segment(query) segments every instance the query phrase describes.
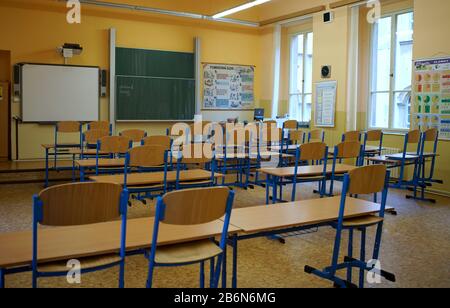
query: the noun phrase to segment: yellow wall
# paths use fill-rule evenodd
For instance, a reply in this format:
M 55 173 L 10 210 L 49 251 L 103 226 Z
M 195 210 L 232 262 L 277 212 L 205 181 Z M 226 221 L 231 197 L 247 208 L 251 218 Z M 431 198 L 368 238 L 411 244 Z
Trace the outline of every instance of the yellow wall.
M 207 22 L 191 22 L 176 19 L 164 20 L 149 15 L 118 13 L 114 11 L 100 11 L 96 9 L 82 11 L 82 23 L 78 25 L 68 25 L 65 18 L 65 9 L 62 5 L 49 7 L 36 7 L 32 10 L 22 3 L 16 7 L 13 2 L 0 3 L 0 26 L 1 32 L 0 49 L 11 50 L 11 64 L 22 62 L 63 63 L 63 58 L 56 53 L 56 48 L 66 42 L 77 42 L 85 48 L 83 54 L 70 60 L 69 64 L 101 66 L 99 67 L 109 69 L 109 29 L 113 27 L 117 29 L 117 46 L 192 52 L 194 47 L 194 37 L 200 37 L 202 41 L 202 61 L 206 62 L 256 65 L 255 88 L 256 106 L 259 100 L 260 64 L 260 39 L 257 29 L 213 25 Z M 20 159 L 43 158 L 43 151 L 40 146 L 41 143 L 53 143 L 53 126 L 31 124 L 21 124 L 19 130 L 19 147 Z M 147 130 L 149 134 L 163 133 L 172 123 L 118 123 L 117 131 L 132 127 L 139 127 Z M 101 119 L 108 119 L 109 99 L 101 99 Z M 223 120 L 231 116 L 229 112 L 215 112 L 214 120 Z M 233 113 L 242 120 L 246 120 L 252 117 L 252 112 Z M 13 115 L 20 115 L 20 103 L 14 103 L 12 109 Z M 69 136 L 61 141 L 76 141 L 76 136 Z M 211 113 L 205 112 L 205 117 L 211 117 Z M 15 140 L 15 130 L 11 139 Z M 11 148 L 16 149 L 14 143 Z

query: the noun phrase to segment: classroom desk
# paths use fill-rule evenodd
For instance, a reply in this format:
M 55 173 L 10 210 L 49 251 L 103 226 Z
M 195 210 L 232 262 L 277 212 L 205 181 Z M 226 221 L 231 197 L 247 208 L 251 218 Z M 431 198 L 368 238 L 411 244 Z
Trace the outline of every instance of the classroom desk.
M 125 159 L 123 158 L 118 158 L 112 159 L 102 158 L 98 160 L 98 167 L 101 168 L 124 168 L 125 164 Z M 84 160 L 76 160 L 75 163 L 78 166 L 80 170 L 80 180 L 82 183 L 85 179 L 85 173 L 86 169 L 89 169 L 96 168 L 97 164 L 97 160 L 95 159 L 86 159 Z
M 88 257 L 105 255 L 119 252 L 120 246 L 120 233 L 121 221 L 110 222 L 72 227 L 43 228 L 39 230 L 39 240 L 38 261 L 42 263 Z M 32 254 L 32 231 L 0 234 L 0 270 L 4 271 L 3 274 L 12 274 L 31 270 Z M 158 245 L 167 245 L 187 242 L 215 237 L 222 233 L 223 221 L 219 220 L 205 224 L 185 226 L 160 224 L 158 240 Z M 145 218 L 129 219 L 127 223 L 127 238 L 126 245 L 127 253 L 132 254 L 151 247 L 154 218 Z M 238 228 L 230 225 L 229 233 L 238 232 Z M 4 287 L 4 280 L 0 274 L 0 287 Z
M 73 161 L 72 167 L 62 167 L 58 169 L 57 164 L 56 155 L 72 155 L 74 161 L 74 155 L 70 152 L 75 148 L 80 148 L 80 144 L 70 143 L 60 143 L 58 144 L 41 144 L 41 146 L 45 151 L 45 187 L 48 187 L 49 181 L 49 156 L 51 155 L 55 156 L 53 168 L 55 170 L 68 170 L 72 169 L 72 178 L 75 179 L 75 166 Z M 49 151 L 53 150 L 53 152 Z
M 263 168 L 258 171 L 267 175 L 266 180 L 266 203 L 269 204 L 269 190 L 272 185 L 272 202 L 275 203 L 278 201 L 284 201 L 277 198 L 277 189 L 278 183 L 280 178 L 292 177 L 295 176 L 295 167 L 283 167 L 281 168 Z M 322 165 L 312 165 L 307 166 L 299 166 L 297 172 L 297 177 L 309 177 L 322 176 L 324 167 Z M 336 164 L 335 170 L 335 174 L 343 174 L 348 172 L 358 167 L 352 165 L 340 164 Z M 327 165 L 327 175 L 332 175 L 332 165 Z M 281 188 L 280 193 L 281 195 Z
M 164 180 L 164 172 L 161 171 L 157 172 L 153 172 L 131 173 L 127 175 L 127 186 L 149 186 L 153 185 L 162 184 Z M 193 169 L 187 170 L 180 171 L 179 180 L 183 182 L 206 180 L 211 178 L 211 172 L 206 170 L 198 169 Z M 89 178 L 93 181 L 97 182 L 112 183 L 123 185 L 124 183 L 124 175 L 123 174 L 119 175 L 110 175 L 90 176 Z M 167 171 L 167 182 L 176 182 L 176 171 Z M 223 175 L 219 173 L 214 173 L 215 179 L 223 177 Z
M 247 153 L 241 152 L 243 153 L 237 152 L 239 153 L 227 153 L 226 157 L 228 158 L 226 159 L 246 159 L 250 158 L 253 159 L 257 159 L 258 157 L 258 152 Z M 260 153 L 259 151 L 259 156 L 263 159 L 265 159 L 273 157 L 278 157 L 281 155 L 282 158 L 289 158 L 294 156 L 290 154 L 284 154 L 286 153 L 280 154 L 279 152 L 267 151 L 261 151 Z M 219 153 L 220 154 L 216 154 L 216 159 L 221 160 L 225 159 L 225 154 Z
M 238 246 L 238 241 L 247 239 L 271 236 L 292 232 L 296 232 L 318 227 L 327 226 L 338 219 L 341 197 L 333 197 L 329 198 L 317 199 L 264 206 L 260 206 L 244 208 L 234 209 L 231 216 L 230 224 L 243 231 L 231 235 L 228 242 L 233 251 L 232 287 L 237 288 Z M 380 205 L 372 202 L 348 197 L 347 199 L 344 218 L 348 219 L 377 213 L 380 209 Z M 394 208 L 386 206 L 386 211 L 393 211 Z M 227 283 L 222 279 L 222 284 Z

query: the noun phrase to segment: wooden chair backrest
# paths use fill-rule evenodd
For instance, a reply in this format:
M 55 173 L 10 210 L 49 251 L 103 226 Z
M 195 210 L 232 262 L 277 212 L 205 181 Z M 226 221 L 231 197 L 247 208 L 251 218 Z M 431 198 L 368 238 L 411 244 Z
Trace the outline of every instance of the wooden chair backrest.
M 310 141 L 314 140 L 322 142 L 323 134 L 323 130 L 321 129 L 314 129 L 316 130 L 311 130 L 309 134 L 310 138 Z
M 385 184 L 387 168 L 386 165 L 376 164 L 378 165 L 371 165 L 357 168 L 349 172 L 350 182 L 348 190 L 348 193 L 353 194 L 370 194 L 377 193 L 383 191 Z
M 380 141 L 382 137 L 382 130 L 370 130 L 372 131 L 368 131 L 366 137 L 366 141 L 370 142 L 373 141 Z
M 418 130 L 413 130 L 408 132 L 407 143 L 410 144 L 415 144 L 419 143 L 420 139 L 420 130 L 416 129 Z
M 360 131 L 349 131 L 345 133 L 344 134 L 344 141 L 360 141 Z
M 230 131 L 227 132 L 226 143 L 228 145 L 233 145 L 242 146 L 249 142 L 250 138 L 250 132 L 243 127 L 245 126 L 235 126 L 235 128 Z
M 57 131 L 63 133 L 73 133 L 80 132 L 80 129 L 81 125 L 79 122 L 75 121 L 62 121 L 57 123 Z
M 165 150 L 170 150 L 171 146 L 171 139 L 169 136 L 161 135 L 157 135 L 153 136 L 150 136 L 143 139 L 144 143 L 144 145 L 157 145 L 161 146 L 165 148 Z
M 140 142 L 145 138 L 146 134 L 147 133 L 143 130 L 139 129 L 129 129 L 131 130 L 126 130 L 121 132 L 120 135 L 126 137 L 127 137 L 133 141 L 134 142 Z
M 105 130 L 109 132 L 110 130 L 110 123 L 106 121 L 94 121 L 89 123 L 89 130 Z
M 360 157 L 361 153 L 361 145 L 359 141 L 345 141 L 337 145 L 338 150 L 337 153 L 337 157 L 335 158 L 342 159 L 356 158 Z
M 202 224 L 217 220 L 224 216 L 226 212 L 227 201 L 229 194 L 229 189 L 225 187 L 214 187 L 212 188 L 189 189 L 170 192 L 163 196 L 163 200 L 166 205 L 163 223 L 177 225 L 187 225 Z
M 424 132 L 424 141 L 430 142 L 434 142 L 438 136 L 438 130 L 436 128 L 432 128 L 427 130 Z
M 100 146 L 99 151 L 107 153 L 112 153 L 116 154 L 121 153 L 125 153 L 129 150 L 130 146 L 130 141 L 131 141 L 128 137 L 120 136 L 107 136 L 100 139 Z
M 295 120 L 288 120 L 283 123 L 283 128 L 286 129 L 297 129 L 298 125 L 298 122 Z
M 326 144 L 322 142 L 315 142 L 311 143 L 306 143 L 301 145 L 300 148 L 300 155 L 299 159 L 303 161 L 314 160 L 321 160 L 325 158 L 327 154 L 326 152 L 325 154 L 326 148 Z
M 273 128 L 271 129 L 264 127 L 262 131 L 262 136 L 263 142 L 268 142 L 266 143 L 275 142 L 280 142 L 282 139 L 283 133 L 283 129 L 279 128 Z M 278 140 L 276 139 L 277 137 L 278 139 Z
M 303 143 L 305 134 L 305 132 L 297 130 L 291 130 L 289 133 L 289 140 L 294 143 L 299 144 Z
M 213 153 L 213 145 L 208 143 L 202 144 L 204 143 L 195 143 L 193 144 L 183 145 L 181 151 L 181 163 L 190 164 L 201 164 L 208 163 L 212 161 Z
M 91 224 L 105 222 L 115 220 L 120 217 L 120 200 L 122 189 L 120 185 L 109 183 L 87 182 L 85 183 L 73 183 L 53 186 L 44 190 L 39 193 L 39 198 L 43 203 L 43 212 L 41 224 L 49 226 L 67 226 Z
M 97 144 L 97 141 L 104 137 L 109 136 L 109 130 L 92 129 L 85 132 L 84 133 L 84 139 L 86 143 L 91 144 Z
M 163 146 L 157 145 L 146 145 L 133 148 L 128 151 L 129 155 L 129 166 L 134 167 L 157 167 L 165 165 L 165 154 L 166 150 Z

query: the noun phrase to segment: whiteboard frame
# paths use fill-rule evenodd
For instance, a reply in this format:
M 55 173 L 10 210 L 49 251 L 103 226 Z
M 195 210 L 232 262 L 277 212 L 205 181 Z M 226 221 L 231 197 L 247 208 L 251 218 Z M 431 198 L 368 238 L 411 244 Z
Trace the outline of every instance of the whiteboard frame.
M 17 64 L 20 65 L 20 98 L 20 113 L 21 119 L 23 119 L 23 92 L 24 94 L 23 87 L 22 77 L 23 75 L 23 69 L 24 65 L 29 65 L 48 66 L 71 67 L 87 68 L 91 68 L 98 69 L 99 73 L 98 81 L 99 81 L 98 85 L 96 86 L 100 87 L 100 69 L 102 69 L 98 66 L 94 66 L 72 65 L 60 64 L 42 63 L 25 62 L 21 63 Z M 24 121 L 22 120 L 22 123 L 39 123 L 43 124 L 50 123 L 55 123 L 55 121 Z M 96 120 L 100 120 L 101 107 L 100 104 L 100 95 L 98 95 L 98 101 L 97 99 L 98 109 L 98 119 Z M 79 121 L 82 122 L 90 122 L 88 121 Z M 98 93 L 100 94 L 100 88 Z
M 315 88 L 314 95 L 314 126 L 316 127 L 331 128 L 335 128 L 336 126 L 336 108 L 337 96 L 338 84 L 337 80 L 326 80 L 328 81 L 324 81 L 316 82 L 314 84 Z M 333 116 L 332 124 L 326 125 L 328 124 L 318 124 L 317 121 L 317 115 L 318 117 L 317 108 L 317 86 L 320 85 L 325 85 L 327 84 L 331 84 L 336 87 L 335 88 L 335 98 L 333 104 L 333 110 L 332 114 Z

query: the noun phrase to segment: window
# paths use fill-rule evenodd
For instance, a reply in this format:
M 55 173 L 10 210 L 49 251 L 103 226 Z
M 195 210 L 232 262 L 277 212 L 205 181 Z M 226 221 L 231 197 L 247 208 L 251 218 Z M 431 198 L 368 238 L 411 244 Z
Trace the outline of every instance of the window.
M 309 122 L 311 119 L 312 91 L 312 72 L 313 50 L 313 33 L 311 32 L 294 35 L 291 40 L 290 75 L 289 112 L 290 118 L 305 122 Z
M 372 61 L 371 80 L 369 104 L 369 127 L 374 128 L 399 129 L 410 129 L 410 121 L 411 86 L 412 66 L 413 28 L 413 12 L 404 12 L 385 16 L 379 20 L 379 22 L 374 24 L 372 38 Z

